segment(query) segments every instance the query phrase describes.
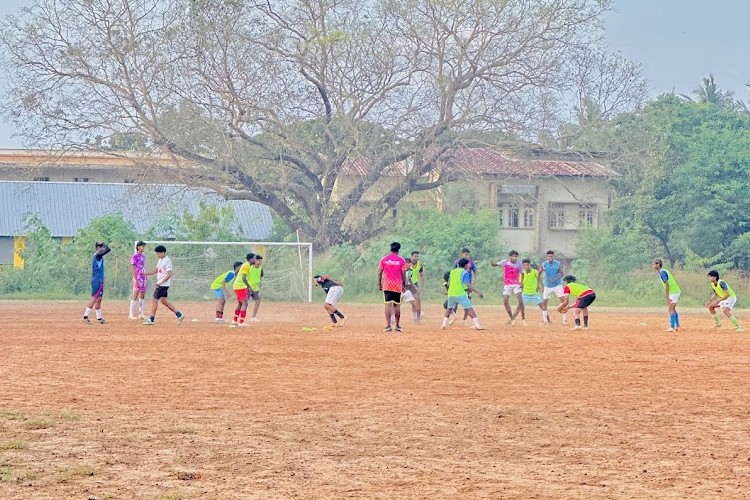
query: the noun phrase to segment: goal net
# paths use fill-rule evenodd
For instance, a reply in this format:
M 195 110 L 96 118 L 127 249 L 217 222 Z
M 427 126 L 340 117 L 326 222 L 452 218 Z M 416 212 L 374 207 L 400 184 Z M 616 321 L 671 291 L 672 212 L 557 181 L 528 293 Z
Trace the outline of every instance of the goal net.
M 150 270 L 156 266 L 157 259 L 152 249 L 161 244 L 167 248 L 167 256 L 172 260 L 174 273 L 169 292 L 170 298 L 192 300 L 213 300 L 213 294 L 210 289 L 211 284 L 216 277 L 232 269 L 232 265 L 235 261 L 246 262 L 246 254 L 252 252 L 263 256 L 262 266 L 263 270 L 260 292 L 264 300 L 281 301 L 303 301 L 312 302 L 312 243 L 248 242 L 155 241 L 146 241 L 146 268 Z M 154 278 L 149 276 L 149 289 L 153 288 Z

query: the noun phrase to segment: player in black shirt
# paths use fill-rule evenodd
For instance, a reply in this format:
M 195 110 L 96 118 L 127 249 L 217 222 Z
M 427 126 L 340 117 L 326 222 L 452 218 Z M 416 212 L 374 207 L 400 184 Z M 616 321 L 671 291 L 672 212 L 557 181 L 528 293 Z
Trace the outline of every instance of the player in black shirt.
M 331 318 L 332 323 L 323 329 L 329 330 L 335 327 L 343 327 L 346 321 L 346 317 L 337 309 L 336 305 L 343 294 L 343 287 L 340 282 L 327 275 L 316 275 L 313 279 L 316 286 L 320 286 L 326 294 L 324 308 Z M 337 320 L 337 315 L 340 320 Z

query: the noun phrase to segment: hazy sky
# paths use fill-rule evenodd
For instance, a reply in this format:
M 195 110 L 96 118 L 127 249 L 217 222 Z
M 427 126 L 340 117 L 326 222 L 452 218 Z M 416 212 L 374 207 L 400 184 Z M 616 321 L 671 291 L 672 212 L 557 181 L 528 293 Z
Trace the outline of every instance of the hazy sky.
M 746 25 L 750 19 L 750 2 L 744 0 L 614 0 L 614 10 L 606 17 L 606 37 L 612 49 L 622 52 L 625 56 L 642 64 L 653 95 L 671 91 L 690 93 L 708 73 L 713 73 L 720 88 L 734 91 L 739 99 L 750 100 L 750 93 L 745 85 L 750 82 L 750 57 L 746 56 L 750 43 L 750 28 Z M 0 117 L 0 148 L 22 147 L 22 139 L 12 138 L 13 128 Z M 34 0 L 0 0 L 0 16 L 18 12 L 23 5 L 30 5 Z

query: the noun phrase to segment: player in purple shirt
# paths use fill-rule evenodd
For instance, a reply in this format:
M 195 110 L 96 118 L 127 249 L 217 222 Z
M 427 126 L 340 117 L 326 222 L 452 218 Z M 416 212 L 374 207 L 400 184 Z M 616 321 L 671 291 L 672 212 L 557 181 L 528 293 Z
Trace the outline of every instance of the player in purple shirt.
M 136 245 L 136 251 L 131 258 L 130 263 L 132 275 L 132 293 L 130 303 L 129 320 L 147 319 L 145 312 L 145 294 L 147 290 L 147 278 L 145 274 L 145 264 L 146 258 L 144 254 L 146 243 L 140 240 Z

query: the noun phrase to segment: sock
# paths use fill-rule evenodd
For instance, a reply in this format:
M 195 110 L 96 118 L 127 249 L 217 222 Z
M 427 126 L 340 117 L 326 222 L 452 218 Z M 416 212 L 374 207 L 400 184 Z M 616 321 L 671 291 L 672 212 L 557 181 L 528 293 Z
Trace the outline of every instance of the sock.
M 135 314 L 135 308 L 137 303 L 135 300 L 131 299 L 130 302 L 129 316 L 134 316 Z
M 338 317 L 343 319 L 345 317 L 343 313 L 341 313 L 338 309 L 334 311 L 334 314 L 338 316 Z
M 235 311 L 233 321 L 234 322 L 236 323 L 237 322 L 241 312 L 240 308 L 239 307 L 235 309 Z
M 337 322 L 336 315 L 334 313 L 330 313 L 329 315 L 331 319 L 332 323 L 336 324 Z
M 443 318 L 442 326 L 447 326 L 448 322 L 448 318 L 446 317 Z
M 675 319 L 675 328 L 680 327 L 679 316 L 677 312 L 674 313 Z
M 91 309 L 87 307 L 88 308 L 85 308 L 84 316 L 82 317 L 86 318 L 90 315 L 92 310 Z
M 101 309 L 96 309 L 95 311 L 97 320 L 101 320 L 103 317 Z
M 139 306 L 140 314 L 144 315 L 145 317 L 145 299 L 139 299 Z
M 720 325 L 720 319 L 718 313 L 714 313 L 713 318 L 716 325 Z M 732 317 L 733 319 L 733 316 Z M 731 318 L 730 319 L 731 321 Z M 734 324 L 734 321 L 733 322 Z
M 150 316 L 149 319 L 152 322 L 156 321 L 155 320 L 155 316 Z
M 580 319 L 576 318 L 575 320 L 575 324 L 576 326 L 580 326 Z
M 223 319 L 223 311 L 216 311 L 216 319 Z
M 549 320 L 549 315 L 548 311 L 542 311 L 542 317 L 543 321 L 548 322 Z
M 241 324 L 245 322 L 247 311 L 245 310 L 239 312 L 239 323 Z
M 735 327 L 739 327 L 740 326 L 738 321 L 734 315 L 733 315 L 729 318 L 731 322 L 732 322 Z
M 587 316 L 583 316 L 583 320 L 585 328 L 586 327 L 588 327 L 588 318 L 589 320 L 588 314 Z
M 176 311 L 176 313 L 175 313 L 177 318 L 179 318 L 183 316 L 183 315 L 180 311 Z
M 562 314 L 562 318 L 563 322 L 566 322 L 567 320 L 567 314 Z
M 472 319 L 473 324 L 475 327 L 479 327 L 480 325 L 478 317 L 476 317 Z

